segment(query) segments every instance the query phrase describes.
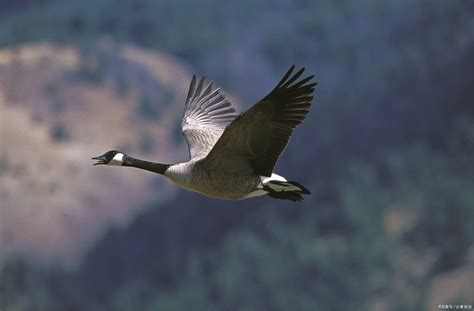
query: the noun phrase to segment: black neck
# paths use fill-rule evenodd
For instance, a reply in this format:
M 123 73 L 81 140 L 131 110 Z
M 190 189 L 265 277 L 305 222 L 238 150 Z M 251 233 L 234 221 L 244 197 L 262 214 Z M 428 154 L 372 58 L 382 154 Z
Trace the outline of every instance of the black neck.
M 171 166 L 170 164 L 166 164 L 156 163 L 148 161 L 137 159 L 129 156 L 125 156 L 123 162 L 122 166 L 126 166 L 133 167 L 146 170 L 160 174 L 164 174 L 167 169 Z

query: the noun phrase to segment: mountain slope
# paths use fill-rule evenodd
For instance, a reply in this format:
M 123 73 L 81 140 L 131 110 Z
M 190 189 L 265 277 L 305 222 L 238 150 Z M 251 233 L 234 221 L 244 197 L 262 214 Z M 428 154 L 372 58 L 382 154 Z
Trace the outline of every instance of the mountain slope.
M 109 42 L 103 42 L 96 47 L 86 50 L 42 44 L 26 45 L 14 50 L 0 50 L 0 86 L 1 134 L 0 174 L 1 182 L 0 199 L 2 203 L 0 222 L 0 259 L 12 253 L 43 260 L 75 263 L 106 226 L 126 224 L 150 199 L 163 200 L 173 196 L 176 188 L 163 178 L 140 171 L 91 166 L 90 157 L 115 148 L 140 157 L 167 162 L 186 159 L 187 153 L 177 125 L 182 113 L 182 104 L 191 74 L 180 64 L 169 56 L 144 51 L 133 47 L 115 46 Z

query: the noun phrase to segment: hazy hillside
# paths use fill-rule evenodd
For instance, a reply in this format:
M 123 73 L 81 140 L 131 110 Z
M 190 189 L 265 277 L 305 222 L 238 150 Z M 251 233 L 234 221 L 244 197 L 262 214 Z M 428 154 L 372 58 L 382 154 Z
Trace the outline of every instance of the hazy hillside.
M 92 51 L 42 44 L 26 45 L 18 48 L 0 50 L 0 68 L 1 150 L 0 163 L 2 215 L 0 219 L 0 229 L 3 237 L 0 241 L 0 258 L 16 253 L 63 262 L 70 259 L 77 260 L 84 251 L 108 225 L 121 225 L 130 221 L 130 215 L 135 213 L 151 200 L 164 200 L 174 195 L 175 187 L 166 181 L 151 174 L 130 170 L 113 170 L 103 167 L 92 167 L 91 157 L 111 149 L 119 149 L 138 156 L 170 162 L 188 157 L 178 127 L 190 73 L 171 57 L 134 48 L 103 43 Z
M 379 1 L 375 0 L 270 1 L 110 0 L 84 1 L 64 0 L 0 0 L 0 77 L 2 102 L 0 240 L 0 308 L 8 310 L 82 311 L 177 310 L 229 311 L 438 310 L 440 304 L 473 305 L 474 275 L 474 87 L 474 0 Z M 91 167 L 89 157 L 110 148 L 121 148 L 142 157 L 167 161 L 186 159 L 187 154 L 179 130 L 179 119 L 190 73 L 205 74 L 244 100 L 244 109 L 262 97 L 292 64 L 305 66 L 319 81 L 309 116 L 298 129 L 276 167 L 277 173 L 305 184 L 313 193 L 301 205 L 263 198 L 235 202 L 219 201 L 172 187 L 166 180 L 140 171 Z M 80 264 L 69 270 L 53 264 L 87 251 Z M 83 242 L 71 245 L 74 237 Z M 100 228 L 110 228 L 102 236 Z M 30 42 L 51 42 L 45 45 Z

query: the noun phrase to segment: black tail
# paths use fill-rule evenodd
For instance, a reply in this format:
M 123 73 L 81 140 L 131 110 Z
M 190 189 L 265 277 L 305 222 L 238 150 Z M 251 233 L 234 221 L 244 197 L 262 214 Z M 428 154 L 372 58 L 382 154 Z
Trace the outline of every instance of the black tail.
M 307 195 L 311 193 L 308 189 L 301 184 L 297 182 L 291 181 L 280 181 L 272 180 L 267 183 L 263 186 L 263 190 L 268 191 L 268 195 L 273 198 L 280 199 L 285 199 L 290 200 L 294 202 L 298 201 L 302 201 L 304 199 L 302 194 Z

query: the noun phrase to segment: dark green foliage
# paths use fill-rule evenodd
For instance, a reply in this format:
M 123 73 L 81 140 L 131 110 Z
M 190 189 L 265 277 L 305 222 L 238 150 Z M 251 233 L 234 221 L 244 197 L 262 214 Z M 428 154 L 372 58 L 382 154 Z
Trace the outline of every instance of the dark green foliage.
M 42 270 L 33 267 L 21 260 L 11 260 L 7 262 L 2 262 L 0 269 L 0 302 L 2 305 L 2 309 L 13 310 L 36 310 L 40 311 L 55 310 L 59 310 L 58 305 L 54 302 L 54 298 L 51 294 L 51 289 L 48 284 L 48 273 L 46 269 Z
M 173 200 L 148 209 L 126 228 L 111 230 L 89 253 L 79 271 L 68 273 L 53 270 L 45 277 L 44 270 L 13 260 L 5 264 L 0 272 L 0 309 L 66 310 L 372 310 L 377 302 L 391 310 L 425 310 L 431 283 L 436 277 L 465 265 L 474 243 L 473 213 L 474 105 L 474 50 L 472 22 L 473 5 L 468 1 L 299 1 L 292 3 L 283 1 L 199 2 L 101 0 L 96 1 L 55 1 L 30 9 L 5 11 L 0 22 L 0 45 L 7 46 L 38 39 L 87 45 L 106 35 L 120 42 L 135 43 L 169 52 L 190 64 L 194 72 L 206 74 L 243 98 L 247 107 L 261 97 L 292 63 L 306 66 L 320 83 L 316 91 L 316 102 L 303 126 L 299 128 L 278 165 L 278 173 L 307 185 L 312 193 L 304 203 L 295 205 L 264 198 L 238 202 L 221 202 L 183 191 Z M 159 119 L 160 106 L 172 102 L 171 95 L 164 90 L 144 71 L 138 87 L 142 96 L 137 109 L 144 118 Z M 90 60 L 84 57 L 79 76 L 96 84 L 102 80 L 101 67 L 108 62 Z M 153 149 L 152 135 L 144 134 L 141 142 L 142 152 Z M 126 78 L 115 81 L 118 93 L 125 95 L 128 89 Z M 59 124 L 52 134 L 59 140 L 68 138 Z M 421 262 L 428 272 L 413 275 L 411 268 Z M 183 140 L 178 121 L 174 130 L 175 139 Z M 409 216 L 391 218 L 392 213 Z M 32 293 L 32 288 L 41 289 L 40 294 Z M 55 88 L 45 91 L 53 97 Z
M 406 176 L 405 185 L 411 185 L 420 192 L 424 203 L 420 212 L 424 215 L 412 230 L 406 233 L 407 241 L 417 247 L 421 247 L 425 249 L 437 249 L 436 264 L 433 268 L 435 272 L 443 271 L 455 268 L 463 264 L 474 241 L 474 229 L 469 220 L 474 218 L 474 193 L 471 189 L 474 189 L 474 169 L 472 165 L 474 141 L 474 126 L 462 117 L 457 122 L 447 149 L 445 154 L 430 155 L 426 150 L 419 150 L 409 155 L 419 165 L 416 169 L 418 176 Z M 399 172 L 399 174 L 406 174 L 406 172 Z
M 460 265 L 469 246 L 474 243 L 474 235 L 469 221 L 472 217 L 472 170 L 464 170 L 464 175 L 458 172 L 467 166 L 463 161 L 452 163 L 449 155 L 433 154 L 423 147 L 416 147 L 387 155 L 385 165 L 387 171 L 383 177 L 373 168 L 359 162 L 350 164 L 350 171 L 338 178 L 337 200 L 303 207 L 279 205 L 273 202 L 264 202 L 275 206 L 245 208 L 234 202 L 225 208 L 218 202 L 199 199 L 193 194 L 184 194 L 165 207 L 151 210 L 137 220 L 131 228 L 110 233 L 91 255 L 81 270 L 72 278 L 74 286 L 86 286 L 77 292 L 70 292 L 64 297 L 45 290 L 43 301 L 56 301 L 60 306 L 70 300 L 79 301 L 85 308 L 91 308 L 107 297 L 105 304 L 113 310 L 141 309 L 146 310 L 287 310 L 292 307 L 302 310 L 313 310 L 316 304 L 323 310 L 339 310 L 348 304 L 357 309 L 368 309 L 374 299 L 382 299 L 395 308 L 418 308 L 423 305 L 423 295 L 415 292 L 412 296 L 394 287 L 394 278 L 400 278 L 406 268 L 394 255 L 402 247 L 410 247 L 418 252 L 433 252 L 439 255 L 430 272 L 434 275 Z M 5 266 L 3 273 L 8 280 L 13 274 L 17 281 L 8 283 L 15 289 L 7 292 L 11 300 L 22 287 L 26 279 L 34 287 L 44 281 L 40 278 L 30 278 L 29 268 L 20 263 Z M 388 234 L 385 214 L 389 210 L 414 212 L 417 216 L 412 225 L 394 234 Z M 320 219 L 320 210 L 334 211 L 343 210 L 350 223 L 325 233 Z M 460 146 L 456 141 L 469 141 L 473 127 L 466 125 L 453 139 L 453 145 Z M 61 278 L 55 277 L 47 284 L 53 288 L 59 286 Z M 465 151 L 472 150 L 474 140 L 462 147 Z M 224 236 L 212 241 L 212 232 L 219 232 Z M 467 162 L 474 154 L 470 151 L 462 156 Z M 425 280 L 418 280 L 419 291 L 426 286 Z M 388 176 L 391 181 L 387 186 L 380 181 Z M 203 201 L 212 206 L 199 206 L 198 201 Z M 194 230 L 188 226 L 192 223 L 200 223 Z M 405 281 L 414 283 L 408 274 Z M 453 253 L 457 256 L 443 257 Z M 147 240 L 149 234 L 155 238 Z

